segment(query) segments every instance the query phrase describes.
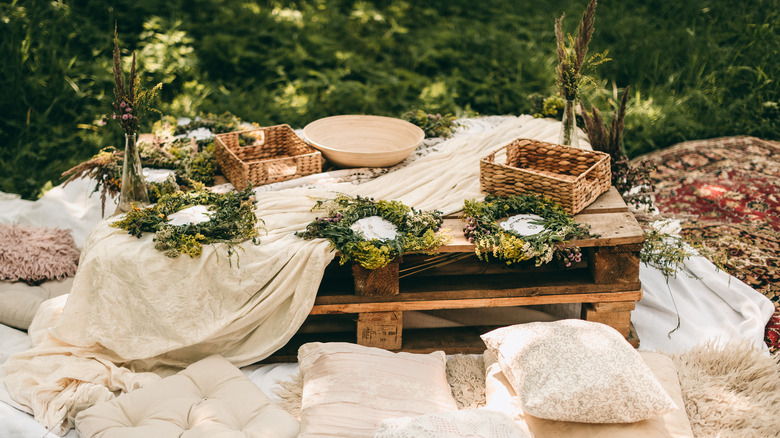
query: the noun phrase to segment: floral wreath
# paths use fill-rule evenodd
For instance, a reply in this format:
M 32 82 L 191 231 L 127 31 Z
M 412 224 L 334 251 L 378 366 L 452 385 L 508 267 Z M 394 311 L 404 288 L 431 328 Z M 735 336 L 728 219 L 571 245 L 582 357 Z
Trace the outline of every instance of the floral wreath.
M 430 212 L 417 210 L 397 201 L 375 201 L 371 198 L 340 195 L 334 199 L 317 201 L 312 210 L 324 209 L 328 216 L 317 218 L 306 226 L 306 230 L 295 234 L 305 239 L 324 238 L 329 240 L 333 248 L 339 251 L 341 264 L 352 261 L 367 269 L 377 269 L 385 266 L 405 253 L 419 253 L 432 254 L 440 246 L 447 242 L 449 234 L 439 232 L 442 223 L 441 212 L 437 211 Z M 356 223 L 362 219 L 371 218 L 377 216 L 395 227 L 395 237 L 383 239 L 377 238 L 367 238 L 363 232 L 355 229 Z
M 130 234 L 139 238 L 145 232 L 154 232 L 155 249 L 163 252 L 167 257 L 176 258 L 182 253 L 195 257 L 201 255 L 203 244 L 228 243 L 228 259 L 235 253 L 234 246 L 250 239 L 255 245 L 259 244 L 259 234 L 258 219 L 254 212 L 255 200 L 252 196 L 253 192 L 248 189 L 241 192 L 232 192 L 221 194 L 202 189 L 198 191 L 186 192 L 178 191 L 161 196 L 156 204 L 142 209 L 135 207 L 121 219 L 112 223 L 111 226 L 126 230 Z M 204 222 L 181 225 L 168 224 L 169 215 L 197 205 L 208 206 L 210 219 Z
M 564 245 L 569 239 L 589 236 L 589 225 L 579 224 L 558 204 L 548 199 L 531 194 L 505 197 L 487 195 L 484 201 L 465 200 L 463 219 L 467 223 L 463 231 L 468 240 L 474 244 L 477 257 L 487 262 L 492 258 L 510 265 L 528 260 L 534 260 L 537 267 L 547 263 L 555 257 L 567 267 L 582 260 L 580 248 L 575 245 Z M 537 215 L 540 219 L 525 219 L 527 223 L 541 230 L 537 234 L 525 235 L 502 227 L 500 219 L 521 214 Z

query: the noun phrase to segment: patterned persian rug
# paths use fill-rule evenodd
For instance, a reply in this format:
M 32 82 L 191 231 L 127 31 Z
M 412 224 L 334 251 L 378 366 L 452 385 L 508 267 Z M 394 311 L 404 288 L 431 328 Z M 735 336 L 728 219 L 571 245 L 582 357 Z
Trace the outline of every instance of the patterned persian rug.
M 765 340 L 773 354 L 780 351 L 780 143 L 751 137 L 740 136 L 686 142 L 634 159 L 650 162 L 655 165 L 656 206 L 662 214 L 683 219 L 683 235 L 693 242 L 702 246 L 706 255 L 715 264 L 767 296 L 775 305 L 776 310 L 766 329 Z

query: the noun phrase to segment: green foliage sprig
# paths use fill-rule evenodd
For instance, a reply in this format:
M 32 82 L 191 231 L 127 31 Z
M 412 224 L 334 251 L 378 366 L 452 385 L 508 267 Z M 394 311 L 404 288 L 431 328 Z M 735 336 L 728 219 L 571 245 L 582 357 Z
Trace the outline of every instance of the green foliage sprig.
M 213 183 L 216 171 L 216 163 L 213 140 L 209 141 L 201 147 L 200 143 L 192 141 L 186 137 L 169 141 L 155 139 L 152 143 L 144 142 L 139 142 L 139 151 L 143 165 L 147 167 L 170 169 L 174 170 L 180 181 L 189 185 L 196 183 L 208 185 Z
M 437 137 L 444 138 L 448 138 L 452 136 L 456 128 L 461 125 L 455 121 L 455 116 L 448 114 L 443 115 L 439 113 L 435 114 L 429 114 L 422 110 L 418 109 L 404 113 L 401 118 L 420 127 L 425 133 L 426 138 L 433 138 Z
M 405 253 L 416 253 L 433 254 L 438 247 L 446 243 L 450 235 L 439 232 L 442 224 L 441 212 L 437 211 L 430 212 L 417 210 L 397 201 L 375 201 L 371 198 L 340 195 L 335 199 L 318 201 L 313 209 L 326 210 L 326 216 L 317 218 L 307 225 L 306 230 L 295 234 L 305 239 L 324 238 L 329 240 L 333 248 L 339 251 L 341 265 L 351 260 L 367 269 L 379 269 Z M 384 240 L 375 239 L 369 240 L 350 228 L 357 220 L 377 215 L 396 226 L 397 238 Z
M 671 278 L 676 278 L 678 272 L 681 272 L 686 260 L 697 254 L 696 250 L 684 241 L 680 236 L 663 233 L 653 228 L 645 228 L 645 241 L 642 249 L 640 253 L 640 260 L 647 265 L 658 269 L 664 276 L 667 280 Z
M 462 218 L 466 223 L 464 234 L 475 246 L 475 253 L 481 260 L 488 261 L 492 258 L 510 265 L 528 260 L 534 260 L 537 267 L 547 263 L 555 257 L 568 267 L 573 263 L 581 261 L 581 251 L 577 246 L 567 245 L 567 241 L 574 238 L 590 236 L 587 225 L 578 223 L 558 204 L 548 199 L 531 194 L 505 197 L 487 195 L 484 201 L 466 200 Z M 529 236 L 522 236 L 499 226 L 499 220 L 516 214 L 534 214 L 542 218 L 539 224 L 545 228 L 542 232 Z
M 259 244 L 259 234 L 258 219 L 254 211 L 255 201 L 250 190 L 220 194 L 205 190 L 190 192 L 176 192 L 163 195 L 156 204 L 143 209 L 135 208 L 111 226 L 126 230 L 130 234 L 140 238 L 145 231 L 154 233 L 155 249 L 161 251 L 168 257 L 175 258 L 182 254 L 187 254 L 191 257 L 198 257 L 202 252 L 202 246 L 206 244 L 227 243 L 229 259 L 235 252 L 235 246 L 250 239 L 255 245 Z M 195 205 L 205 205 L 209 207 L 211 219 L 201 223 L 176 226 L 167 223 L 171 214 Z
M 529 101 L 532 103 L 533 107 L 532 113 L 534 118 L 553 118 L 559 120 L 562 118 L 565 105 L 564 99 L 559 95 L 546 96 L 536 93 L 528 96 Z

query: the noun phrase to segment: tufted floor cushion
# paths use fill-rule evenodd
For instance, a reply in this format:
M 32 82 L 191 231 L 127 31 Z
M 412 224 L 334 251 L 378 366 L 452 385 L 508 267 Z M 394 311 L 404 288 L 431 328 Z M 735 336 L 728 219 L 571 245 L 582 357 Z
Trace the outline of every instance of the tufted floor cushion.
M 214 355 L 193 364 L 178 374 L 163 379 L 157 384 L 132 391 L 107 402 L 97 404 L 79 413 L 75 420 L 75 425 L 82 438 L 179 437 L 185 438 L 210 437 L 297 437 L 300 426 L 299 421 L 280 408 L 236 367 L 220 356 Z

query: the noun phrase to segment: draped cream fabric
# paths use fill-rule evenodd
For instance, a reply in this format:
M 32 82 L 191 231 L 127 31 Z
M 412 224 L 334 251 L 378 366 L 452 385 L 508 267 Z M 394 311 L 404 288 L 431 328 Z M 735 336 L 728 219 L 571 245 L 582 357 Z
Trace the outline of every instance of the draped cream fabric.
M 476 127 L 436 146 L 436 151 L 402 168 L 361 184 L 342 183 L 316 187 L 296 187 L 273 191 L 256 190 L 258 216 L 263 220 L 268 231 L 259 247 L 245 242 L 230 263 L 224 245 L 205 246 L 201 257 L 169 259 L 153 249 L 152 236 L 147 234 L 139 240 L 102 222 L 92 231 L 85 244 L 74 285 L 64 309 L 53 305 L 41 307 L 33 323 L 43 335 L 36 337 L 33 349 L 15 355 L 4 364 L 5 381 L 12 399 L 33 411 L 36 419 L 59 434 L 71 427 L 67 419 L 94 403 L 114 396 L 113 391 L 127 391 L 155 380 L 157 375 L 136 374 L 151 371 L 163 376 L 217 352 L 239 367 L 261 360 L 285 344 L 294 335 L 311 309 L 324 269 L 334 256 L 325 240 L 304 241 L 292 235 L 319 214 L 310 210 L 317 198 L 330 197 L 339 192 L 400 201 L 420 209 L 437 209 L 449 214 L 460 210 L 465 199 L 479 198 L 479 159 L 518 137 L 555 141 L 560 124 L 528 116 L 508 117 L 473 122 Z

